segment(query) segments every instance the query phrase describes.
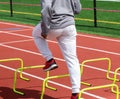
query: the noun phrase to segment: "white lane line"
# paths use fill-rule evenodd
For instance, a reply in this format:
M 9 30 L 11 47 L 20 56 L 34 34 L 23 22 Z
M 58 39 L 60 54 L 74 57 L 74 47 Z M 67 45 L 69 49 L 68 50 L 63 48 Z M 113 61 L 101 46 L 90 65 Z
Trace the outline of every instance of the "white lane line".
M 81 46 L 77 46 L 77 48 L 80 48 L 89 50 L 101 52 L 109 54 L 116 55 L 120 56 L 120 53 L 113 52 L 109 51 L 103 50 L 92 48 Z M 12 35 L 20 36 L 20 37 L 33 38 L 32 36 L 28 36 L 20 34 L 12 33 L 8 32 L 4 32 L 3 30 L 3 34 L 4 33 Z M 48 40 L 48 41 L 54 43 L 58 43 L 55 41 Z
M 9 32 L 4 31 L 0 31 L 4 34 L 7 34 L 17 36 L 29 38 L 34 38 L 31 36 L 29 36 L 21 34 Z
M 4 22 L 0 22 L 0 24 L 10 25 L 22 27 L 27 28 L 31 28 L 32 30 L 33 26 L 31 26 L 20 24 L 10 23 Z
M 8 45 L 0 44 L 0 46 L 1 46 L 12 49 L 20 51 L 25 52 L 36 55 L 43 56 L 39 53 L 35 52 L 23 49 L 15 47 L 10 46 Z M 65 60 L 57 58 L 54 58 L 60 61 L 65 61 Z
M 25 52 L 36 55 L 41 56 L 42 56 L 42 54 L 28 50 L 23 49 L 14 47 L 7 45 L 0 44 L 1 46 L 12 49 L 20 51 Z M 85 65 L 85 67 L 97 70 L 104 72 L 107 72 L 107 70 L 95 67 L 91 66 Z M 61 61 L 65 62 L 65 60 L 60 58 L 55 57 L 55 59 Z M 114 74 L 113 70 L 112 72 L 111 70 L 110 73 Z M 119 72 L 118 75 L 120 75 Z
M 78 36 L 82 36 L 92 38 L 104 40 L 116 42 L 120 42 L 120 40 L 112 38 L 108 38 L 102 37 L 91 35 L 79 34 L 78 35 Z M 13 23 L 0 22 L 2 24 L 4 24 L 16 26 L 24 27 L 32 29 L 34 28 L 34 26 L 30 26 L 24 25 L 20 24 L 22 25 Z
M 104 53 L 115 55 L 120 56 L 120 53 L 113 52 L 109 51 L 103 50 L 92 48 L 81 46 L 76 46 L 79 48 L 90 50 L 99 52 Z
M 10 30 L 6 32 L 18 32 L 23 31 L 27 31 L 31 30 L 32 31 L 31 27 L 30 29 L 26 29 L 14 30 Z
M 104 40 L 112 42 L 116 42 L 120 43 L 120 40 L 118 39 L 117 39 L 112 38 L 114 39 L 110 38 L 105 37 L 107 38 L 103 37 L 90 35 L 88 34 L 89 35 L 82 34 L 78 34 L 78 36 L 81 36 L 89 38 L 97 39 Z
M 1 44 L 11 44 L 24 42 L 33 41 L 33 39 L 28 39 L 24 40 L 20 40 L 14 41 L 4 42 L 0 43 Z

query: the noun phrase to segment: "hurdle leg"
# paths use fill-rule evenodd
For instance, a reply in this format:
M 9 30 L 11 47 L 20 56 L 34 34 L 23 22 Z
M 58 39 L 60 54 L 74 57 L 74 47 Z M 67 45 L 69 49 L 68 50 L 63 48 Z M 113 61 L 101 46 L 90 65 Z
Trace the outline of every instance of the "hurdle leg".
M 21 66 L 20 71 L 20 78 L 24 80 L 29 81 L 31 79 L 24 77 L 23 76 L 23 70 L 29 69 L 42 68 L 45 66 L 43 65 L 39 65 L 35 66 L 27 66 L 25 67 Z
M 20 69 L 19 67 L 18 70 L 17 68 L 14 74 L 14 78 L 13 89 L 14 92 L 21 95 L 24 95 L 24 93 L 16 90 L 16 86 L 17 78 L 17 72 L 21 70 Z
M 89 86 L 92 86 L 92 84 L 84 82 L 81 82 L 81 84 L 91 87 Z
M 41 68 L 43 68 L 45 66 L 43 65 L 38 66 L 40 65 L 36 66 L 30 66 L 21 68 L 20 74 L 21 73 L 22 73 L 23 70 L 28 69 Z M 52 90 L 56 90 L 56 88 L 54 88 L 48 85 L 48 79 L 45 84 L 45 87 L 51 89 Z M 50 71 L 47 71 L 46 74 L 46 78 L 50 76 Z M 28 81 L 30 79 L 23 77 L 22 78 L 22 79 Z
M 15 61 L 19 61 L 20 63 L 20 67 L 23 68 L 24 66 L 23 60 L 20 58 L 11 58 L 7 59 L 1 59 L 0 62 L 6 62 Z M 22 73 L 22 69 L 20 72 L 20 78 L 26 80 L 30 80 L 28 79 L 23 77 Z
M 45 87 L 52 90 L 57 90 L 57 89 L 48 85 L 48 80 L 46 80 Z M 50 72 L 47 72 L 47 74 L 46 78 L 48 78 L 50 76 Z
M 40 65 L 38 66 L 31 66 L 23 67 L 16 69 L 15 73 L 14 74 L 14 78 L 13 87 L 13 91 L 18 94 L 23 95 L 24 95 L 24 93 L 16 90 L 17 76 L 18 71 L 22 76 L 20 76 L 21 79 L 27 81 L 31 80 L 30 79 L 23 77 L 23 70 L 37 68 L 43 68 L 44 65 Z M 21 64 L 21 66 L 22 66 L 22 65 Z
M 119 79 L 115 79 L 113 76 L 113 78 L 109 76 L 111 67 L 111 62 L 110 58 L 106 58 L 107 61 L 108 59 L 108 70 L 106 75 L 107 79 L 111 80 L 115 81 L 113 80 L 120 81 Z
M 119 70 L 120 72 L 120 67 L 116 69 L 114 73 L 114 77 L 113 84 L 116 84 L 117 80 L 116 81 L 117 77 L 117 74 Z M 118 92 L 114 90 L 114 87 L 111 88 L 111 89 L 113 93 L 114 93 Z M 120 81 L 120 80 L 119 79 L 119 81 Z M 120 92 L 119 93 L 120 95 Z
M 65 74 L 63 75 L 51 76 L 44 79 L 42 87 L 42 91 L 41 94 L 40 99 L 44 99 L 43 98 L 45 91 L 46 83 L 48 83 L 48 80 L 57 78 L 61 78 L 69 76 L 69 74 Z M 54 88 L 54 89 L 52 89 L 53 91 L 55 89 L 56 91 L 57 89 Z M 51 89 L 51 87 L 49 88 Z
M 45 82 L 49 79 L 46 78 L 43 82 L 42 88 L 41 95 L 40 99 L 44 99 L 43 98 L 45 91 L 45 87 L 47 82 Z M 49 88 L 49 87 L 48 86 L 48 88 Z

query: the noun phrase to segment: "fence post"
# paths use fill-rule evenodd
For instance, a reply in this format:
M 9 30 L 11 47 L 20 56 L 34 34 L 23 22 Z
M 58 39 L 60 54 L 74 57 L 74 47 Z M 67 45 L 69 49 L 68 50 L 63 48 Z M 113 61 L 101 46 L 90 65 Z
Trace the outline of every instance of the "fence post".
M 13 0 L 10 0 L 10 15 L 12 18 L 13 14 L 13 9 L 12 4 L 13 6 L 12 1 Z
M 94 8 L 94 26 L 97 27 L 97 17 L 96 4 L 96 0 L 93 0 Z

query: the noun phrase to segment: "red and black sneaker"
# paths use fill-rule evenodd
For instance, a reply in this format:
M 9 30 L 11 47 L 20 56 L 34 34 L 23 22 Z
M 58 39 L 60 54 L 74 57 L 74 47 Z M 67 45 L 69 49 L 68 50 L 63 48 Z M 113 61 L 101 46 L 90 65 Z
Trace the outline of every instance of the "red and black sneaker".
M 53 58 L 51 59 L 45 63 L 45 67 L 43 69 L 44 71 L 48 71 L 58 68 L 58 66 Z
M 72 93 L 71 99 L 78 99 L 78 94 L 73 95 Z

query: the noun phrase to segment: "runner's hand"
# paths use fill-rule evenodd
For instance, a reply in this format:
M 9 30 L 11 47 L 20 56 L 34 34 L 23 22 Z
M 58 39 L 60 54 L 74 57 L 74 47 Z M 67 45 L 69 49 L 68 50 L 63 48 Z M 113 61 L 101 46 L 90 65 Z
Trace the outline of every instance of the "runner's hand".
M 43 33 L 41 33 L 41 35 L 45 40 L 47 38 L 47 34 Z

